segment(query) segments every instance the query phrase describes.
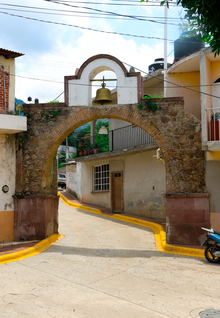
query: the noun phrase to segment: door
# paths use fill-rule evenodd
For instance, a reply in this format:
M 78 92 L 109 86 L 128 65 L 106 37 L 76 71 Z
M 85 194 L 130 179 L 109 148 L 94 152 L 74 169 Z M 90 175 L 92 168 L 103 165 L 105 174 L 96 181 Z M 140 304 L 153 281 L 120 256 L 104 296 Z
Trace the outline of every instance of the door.
M 116 172 L 112 172 L 111 192 L 112 210 L 113 213 L 119 213 L 123 212 L 123 173 L 122 171 L 118 171 Z

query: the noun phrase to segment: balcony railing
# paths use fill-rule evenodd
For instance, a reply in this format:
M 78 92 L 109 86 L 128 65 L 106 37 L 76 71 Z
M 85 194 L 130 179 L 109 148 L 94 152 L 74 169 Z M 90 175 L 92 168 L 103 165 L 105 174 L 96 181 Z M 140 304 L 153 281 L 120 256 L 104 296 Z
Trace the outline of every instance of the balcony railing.
M 82 156 L 99 153 L 100 152 L 112 151 L 129 148 L 133 147 L 147 144 L 154 143 L 154 140 L 144 131 L 139 127 L 132 125 L 128 126 L 109 131 L 106 135 L 98 135 L 93 136 L 87 135 L 81 138 L 77 138 L 77 156 Z
M 208 127 L 208 141 L 218 141 L 219 139 L 219 128 L 220 111 L 220 107 L 216 107 L 218 108 L 214 108 L 206 109 L 206 115 Z

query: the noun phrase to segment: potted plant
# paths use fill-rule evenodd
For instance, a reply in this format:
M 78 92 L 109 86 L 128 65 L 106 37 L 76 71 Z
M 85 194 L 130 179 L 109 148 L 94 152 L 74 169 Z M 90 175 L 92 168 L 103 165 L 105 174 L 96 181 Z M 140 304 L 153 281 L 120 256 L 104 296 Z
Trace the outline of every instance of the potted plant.
M 97 145 L 96 143 L 93 149 L 94 154 L 100 153 L 99 152 L 99 150 Z
M 78 148 L 79 152 L 79 156 L 83 156 L 84 154 L 84 149 L 83 144 L 79 144 Z

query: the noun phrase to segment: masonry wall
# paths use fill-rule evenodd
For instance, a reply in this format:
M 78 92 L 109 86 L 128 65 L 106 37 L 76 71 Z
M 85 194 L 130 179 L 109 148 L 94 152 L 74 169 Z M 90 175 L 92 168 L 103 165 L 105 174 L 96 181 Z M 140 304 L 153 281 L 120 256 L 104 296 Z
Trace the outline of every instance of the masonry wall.
M 5 102 L 6 104 L 6 112 L 8 112 L 9 108 L 9 74 L 10 73 L 6 72 L 3 74 L 2 68 L 0 71 L 0 113 L 5 113 Z M 4 77 L 5 79 L 5 92 L 4 89 Z
M 4 113 L 5 111 L 4 102 L 3 77 L 2 66 L 4 66 L 5 74 L 5 81 L 6 93 L 7 111 L 14 111 L 14 106 L 15 100 L 14 102 L 15 82 L 15 61 L 13 58 L 5 59 L 4 56 L 0 56 L 0 113 Z

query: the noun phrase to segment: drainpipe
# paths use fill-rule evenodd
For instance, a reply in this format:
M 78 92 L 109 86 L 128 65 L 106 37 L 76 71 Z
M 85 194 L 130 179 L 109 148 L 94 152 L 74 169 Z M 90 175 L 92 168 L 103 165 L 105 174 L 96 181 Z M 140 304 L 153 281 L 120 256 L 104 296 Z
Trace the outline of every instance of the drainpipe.
M 5 75 L 4 66 L 2 66 L 3 73 L 3 77 L 4 91 L 4 101 L 5 115 L 6 113 L 6 97 L 5 82 Z

